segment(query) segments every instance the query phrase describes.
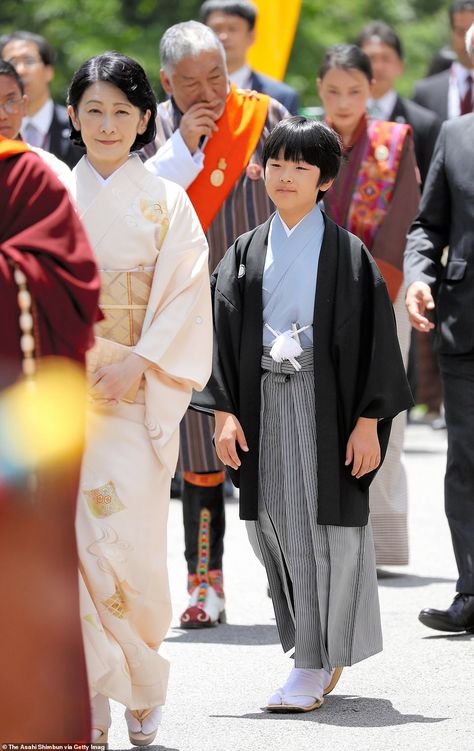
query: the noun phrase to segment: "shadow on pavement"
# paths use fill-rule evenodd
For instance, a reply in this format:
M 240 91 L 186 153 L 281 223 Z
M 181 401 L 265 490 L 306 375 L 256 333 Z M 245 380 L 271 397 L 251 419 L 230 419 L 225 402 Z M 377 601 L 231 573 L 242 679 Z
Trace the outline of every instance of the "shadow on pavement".
M 165 639 L 166 642 L 191 643 L 196 643 L 249 645 L 251 646 L 279 644 L 279 640 L 277 632 L 276 626 L 259 624 L 251 625 L 239 625 L 225 624 L 215 628 L 193 629 L 188 630 L 177 628 L 172 629 L 173 635 Z
M 394 587 L 402 588 L 407 587 L 419 587 L 426 586 L 437 583 L 453 583 L 457 580 L 453 578 L 433 577 L 425 577 L 411 574 L 397 573 L 382 569 L 382 575 L 378 576 L 378 582 L 379 586 Z
M 450 633 L 451 634 L 446 633 L 436 634 L 423 637 L 424 640 L 438 640 L 442 639 L 450 641 L 466 641 L 470 640 L 474 638 L 474 633 L 472 632 L 469 633 L 464 632 L 456 634 Z
M 266 720 L 308 722 L 324 725 L 331 725 L 341 727 L 362 727 L 377 728 L 419 723 L 439 723 L 452 718 L 446 717 L 426 717 L 422 715 L 404 714 L 395 709 L 389 700 L 373 698 L 339 695 L 328 698 L 321 709 L 308 713 L 286 714 L 274 714 L 265 711 L 241 715 L 209 715 L 215 718 L 225 718 Z

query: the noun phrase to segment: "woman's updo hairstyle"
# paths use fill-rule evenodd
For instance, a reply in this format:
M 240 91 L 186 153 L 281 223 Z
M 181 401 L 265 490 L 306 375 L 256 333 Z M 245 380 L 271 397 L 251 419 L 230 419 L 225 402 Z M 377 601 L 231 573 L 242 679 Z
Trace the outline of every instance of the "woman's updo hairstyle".
M 89 59 L 77 70 L 73 77 L 68 91 L 67 102 L 77 112 L 80 101 L 84 93 L 89 86 L 99 81 L 109 83 L 115 86 L 123 92 L 131 104 L 139 108 L 143 115 L 149 109 L 151 114 L 146 130 L 143 134 L 138 134 L 131 149 L 133 151 L 139 150 L 154 139 L 156 134 L 156 125 L 157 101 L 154 93 L 143 69 L 140 64 L 131 58 L 116 52 L 107 52 Z M 74 144 L 85 147 L 80 131 L 76 130 L 70 120 L 71 133 L 70 138 Z
M 353 70 L 357 70 L 367 77 L 370 85 L 373 79 L 373 72 L 371 63 L 368 55 L 357 46 L 352 44 L 339 44 L 328 48 L 319 70 L 319 78 L 322 80 L 328 71 L 332 69 L 341 69 L 346 71 Z

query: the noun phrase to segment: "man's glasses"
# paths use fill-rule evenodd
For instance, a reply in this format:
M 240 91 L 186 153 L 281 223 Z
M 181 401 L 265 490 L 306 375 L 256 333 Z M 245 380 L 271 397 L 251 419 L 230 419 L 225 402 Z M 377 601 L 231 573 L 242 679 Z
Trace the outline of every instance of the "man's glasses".
M 0 104 L 0 109 L 7 115 L 18 114 L 22 100 L 22 96 L 17 98 L 9 98 L 4 102 Z
M 41 58 L 37 58 L 32 56 L 23 56 L 19 57 L 12 57 L 6 61 L 16 68 L 21 65 L 25 67 L 33 67 L 37 65 L 42 64 Z

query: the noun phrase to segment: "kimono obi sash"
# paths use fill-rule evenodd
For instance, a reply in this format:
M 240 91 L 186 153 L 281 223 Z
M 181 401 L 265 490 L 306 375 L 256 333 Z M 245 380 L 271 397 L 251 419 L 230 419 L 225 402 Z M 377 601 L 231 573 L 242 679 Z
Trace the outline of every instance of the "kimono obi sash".
M 411 131 L 410 125 L 374 120 L 369 123 L 367 131 L 367 143 L 361 161 L 346 224 L 347 229 L 361 239 L 368 249 L 372 248 L 377 231 L 387 213 L 393 196 L 405 140 Z M 395 299 L 403 280 L 403 271 L 386 262 L 376 259 L 388 288 L 391 299 Z
M 96 335 L 103 338 L 131 348 L 136 345 L 140 338 L 153 280 L 154 268 L 150 269 L 140 268 L 128 271 L 115 271 L 101 270 L 102 286 L 100 300 L 100 307 L 105 316 L 104 320 L 97 324 L 95 330 Z
M 189 187 L 187 191 L 201 223 L 204 233 L 208 229 L 224 202 L 241 176 L 257 146 L 263 130 L 267 116 L 270 97 L 263 94 L 238 89 L 232 84 L 224 111 L 216 124 L 218 129 L 208 141 L 204 149 L 205 160 L 203 169 Z

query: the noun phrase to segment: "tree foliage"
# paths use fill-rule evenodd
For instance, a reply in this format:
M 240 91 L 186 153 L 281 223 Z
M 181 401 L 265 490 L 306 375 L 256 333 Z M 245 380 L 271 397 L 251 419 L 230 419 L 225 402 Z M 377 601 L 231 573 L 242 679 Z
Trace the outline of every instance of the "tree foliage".
M 56 98 L 63 99 L 72 73 L 86 58 L 107 50 L 115 49 L 134 57 L 141 62 L 160 95 L 158 45 L 163 31 L 173 23 L 197 17 L 201 0 L 23 0 L 0 0 L 0 33 L 6 33 L 16 29 L 26 29 L 44 35 L 56 50 L 56 74 L 53 84 L 53 92 Z M 376 18 L 384 20 L 394 25 L 402 36 L 406 55 L 406 73 L 399 90 L 406 95 L 410 94 L 414 80 L 424 75 L 432 55 L 449 40 L 446 0 L 332 0 L 303 0 L 301 17 L 286 80 L 301 92 L 303 104 L 309 105 L 317 103 L 314 81 L 326 47 L 332 44 L 353 40 L 364 24 Z

